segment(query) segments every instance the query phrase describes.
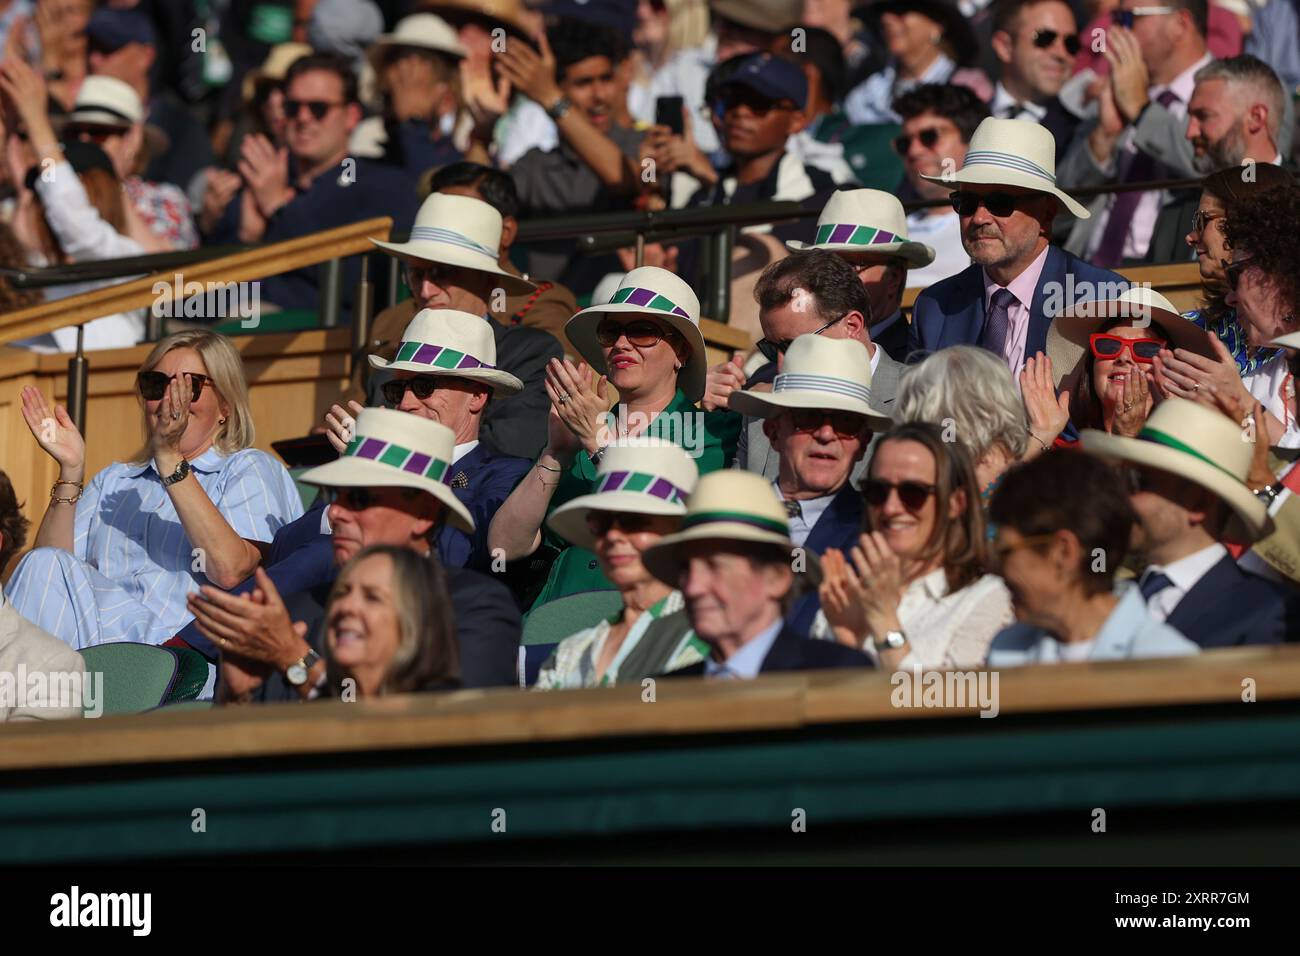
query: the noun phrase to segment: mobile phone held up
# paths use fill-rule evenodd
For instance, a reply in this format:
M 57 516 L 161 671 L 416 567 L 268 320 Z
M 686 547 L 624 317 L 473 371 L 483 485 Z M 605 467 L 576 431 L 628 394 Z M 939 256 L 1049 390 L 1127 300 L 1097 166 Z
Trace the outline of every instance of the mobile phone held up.
M 682 96 L 661 96 L 656 99 L 655 124 L 668 127 L 674 135 L 683 135 L 683 111 L 684 101 Z

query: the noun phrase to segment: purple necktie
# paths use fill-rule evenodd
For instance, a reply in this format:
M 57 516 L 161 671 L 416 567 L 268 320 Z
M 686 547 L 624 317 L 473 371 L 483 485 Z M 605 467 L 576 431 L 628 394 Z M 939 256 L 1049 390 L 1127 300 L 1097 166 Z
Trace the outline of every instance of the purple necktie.
M 1124 246 L 1139 204 L 1146 191 L 1135 190 L 1118 194 L 1110 209 L 1110 214 L 1100 243 L 1092 259 L 1093 263 L 1104 268 L 1118 267 L 1123 258 Z M 1138 151 L 1119 182 L 1130 183 L 1149 181 L 1156 177 L 1156 161 L 1144 151 Z M 1179 98 L 1171 91 L 1166 90 L 1157 97 L 1159 103 L 1167 108 Z
M 980 338 L 980 345 L 1005 360 L 1004 351 L 1010 331 L 1009 309 L 1017 300 L 1014 294 L 1004 287 L 994 292 L 991 298 L 989 311 Z

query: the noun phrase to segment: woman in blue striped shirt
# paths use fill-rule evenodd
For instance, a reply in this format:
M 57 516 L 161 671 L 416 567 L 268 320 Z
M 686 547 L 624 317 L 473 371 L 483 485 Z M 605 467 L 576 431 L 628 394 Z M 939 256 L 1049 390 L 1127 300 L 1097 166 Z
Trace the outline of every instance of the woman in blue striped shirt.
M 51 413 L 40 391 L 23 388 L 23 416 L 39 444 L 59 464 L 59 475 L 32 551 L 19 563 L 6 592 L 19 614 L 76 648 L 107 642 L 164 643 L 190 620 L 185 596 L 205 582 L 229 589 L 251 574 L 277 529 L 302 515 L 302 503 L 289 474 L 275 458 L 251 447 L 254 434 L 241 358 L 230 340 L 203 329 L 174 334 L 158 342 L 136 376 L 147 438 L 132 460 L 110 464 L 84 488 L 85 442 L 62 405 Z

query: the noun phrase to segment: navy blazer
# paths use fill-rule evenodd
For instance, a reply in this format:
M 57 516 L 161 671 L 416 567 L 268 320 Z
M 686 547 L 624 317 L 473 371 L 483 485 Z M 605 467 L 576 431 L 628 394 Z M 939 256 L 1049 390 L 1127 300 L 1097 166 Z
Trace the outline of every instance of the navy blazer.
M 874 663 L 866 654 L 832 641 L 811 640 L 792 630 L 787 626 L 783 626 L 772 645 L 760 668 L 760 673 L 843 668 L 874 668 Z M 672 671 L 662 676 L 703 676 L 705 672 L 705 662 L 701 661 L 690 666 Z
M 985 322 L 985 295 L 983 266 L 973 264 L 962 272 L 936 283 L 918 295 L 914 306 L 909 343 L 915 361 L 930 352 L 960 344 L 979 345 Z M 1055 246 L 1049 247 L 1031 306 L 1025 353 L 1026 358 L 1046 350 L 1046 337 L 1051 318 L 1065 308 L 1089 299 L 1116 294 L 1128 288 L 1129 282 L 1116 273 L 1092 265 Z M 1050 295 L 1053 300 L 1052 316 L 1044 312 Z
M 1225 555 L 1182 598 L 1165 622 L 1203 648 L 1281 643 L 1292 633 L 1300 632 L 1300 604 L 1296 594 L 1290 587 L 1244 571 L 1230 555 Z
M 845 553 L 856 544 L 863 527 L 864 506 L 861 494 L 847 482 L 817 521 L 804 544 L 805 549 L 820 557 L 829 548 L 835 548 Z M 820 607 L 819 595 L 815 589 L 796 599 L 787 615 L 787 626 L 806 636 Z
M 486 572 L 492 565 L 486 539 L 492 517 L 520 480 L 532 466 L 532 460 L 498 453 L 481 441 L 476 447 L 453 465 L 450 483 L 453 494 L 470 512 L 476 528 L 473 536 L 447 524 L 441 531 L 437 543 L 438 556 L 446 567 L 465 567 Z M 466 480 L 462 487 L 459 478 L 463 475 Z

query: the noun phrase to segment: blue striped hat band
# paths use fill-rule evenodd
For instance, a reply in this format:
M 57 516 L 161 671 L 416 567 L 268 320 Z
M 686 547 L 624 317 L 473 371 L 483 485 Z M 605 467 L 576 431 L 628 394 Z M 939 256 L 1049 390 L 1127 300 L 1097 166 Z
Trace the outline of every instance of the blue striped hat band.
M 489 257 L 495 261 L 498 256 L 497 250 L 489 248 L 455 231 L 441 227 L 427 226 L 414 226 L 410 231 L 410 240 L 422 240 L 442 243 L 460 247 Z
M 1054 175 L 1032 161 L 1020 156 L 1004 152 L 988 150 L 967 152 L 962 169 L 964 170 L 976 165 L 987 166 L 997 166 L 1028 174 L 1045 180 L 1055 186 L 1056 182 Z
M 778 393 L 790 391 L 813 391 L 839 395 L 855 399 L 870 404 L 870 392 L 867 387 L 851 380 L 830 376 L 800 373 L 781 373 L 774 378 L 773 392 Z

